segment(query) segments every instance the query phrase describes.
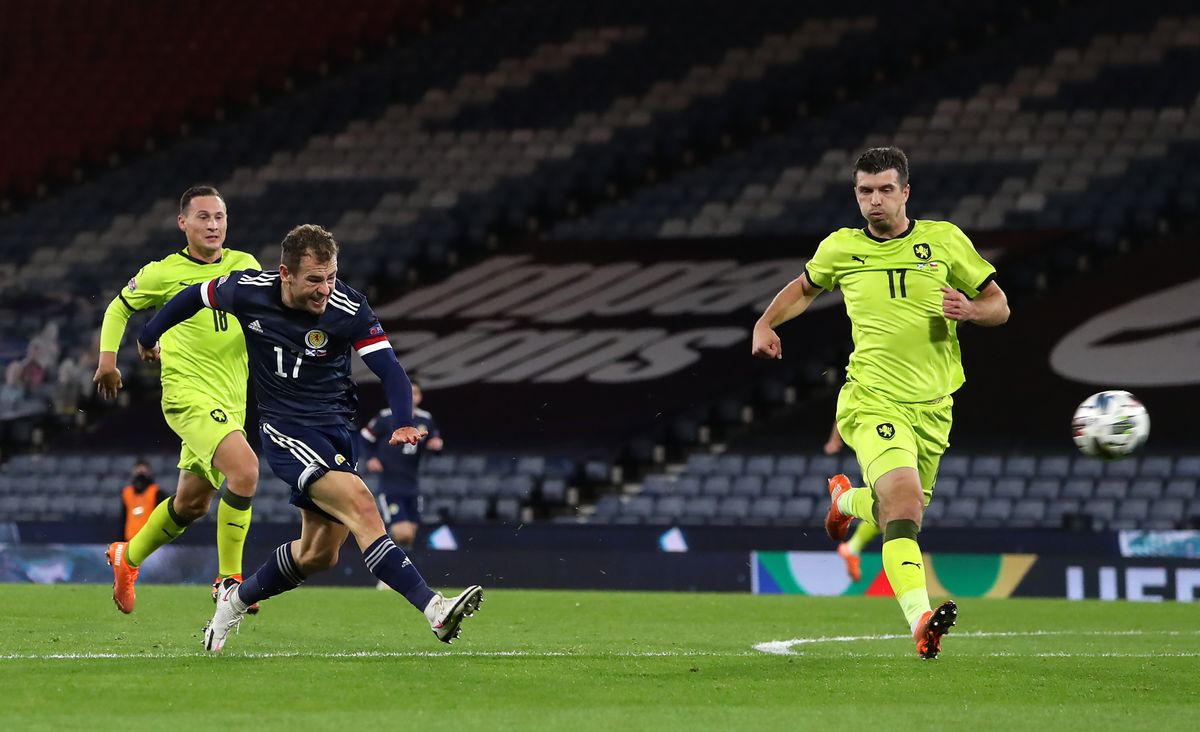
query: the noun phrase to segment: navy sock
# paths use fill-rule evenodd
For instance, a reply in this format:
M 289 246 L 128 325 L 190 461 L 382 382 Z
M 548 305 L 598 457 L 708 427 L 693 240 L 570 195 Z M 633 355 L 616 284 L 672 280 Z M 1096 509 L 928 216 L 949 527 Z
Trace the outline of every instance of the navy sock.
M 422 613 L 436 594 L 431 590 L 406 554 L 386 535 L 382 535 L 363 552 L 364 560 L 369 570 L 379 579 L 401 594 Z
M 237 591 L 237 596 L 244 604 L 249 605 L 296 588 L 305 581 L 306 577 L 301 573 L 290 551 L 291 541 L 277 548 L 271 557 L 250 576 L 246 578 Z

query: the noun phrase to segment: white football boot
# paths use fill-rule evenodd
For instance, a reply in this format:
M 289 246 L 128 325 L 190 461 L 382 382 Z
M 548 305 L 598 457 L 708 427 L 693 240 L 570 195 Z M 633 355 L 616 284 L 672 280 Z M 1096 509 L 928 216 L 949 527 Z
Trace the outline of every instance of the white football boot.
M 230 632 L 240 627 L 240 623 L 245 615 L 245 609 L 240 611 L 235 608 L 236 591 L 240 584 L 237 580 L 231 577 L 226 577 L 222 582 L 216 602 L 216 609 L 213 617 L 204 628 L 203 635 L 203 642 L 206 650 L 215 653 L 221 651 Z M 236 604 L 241 604 L 239 599 Z
M 460 635 L 460 627 L 464 618 L 470 617 L 477 611 L 483 600 L 483 590 L 479 585 L 472 585 L 455 597 L 449 598 L 436 594 L 424 611 L 434 634 L 439 640 L 448 644 Z

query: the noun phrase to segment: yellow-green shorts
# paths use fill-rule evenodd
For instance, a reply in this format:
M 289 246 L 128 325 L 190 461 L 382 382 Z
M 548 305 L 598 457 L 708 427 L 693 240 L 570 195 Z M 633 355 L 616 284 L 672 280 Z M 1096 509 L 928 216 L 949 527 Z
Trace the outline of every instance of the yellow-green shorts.
M 926 506 L 931 498 L 940 459 L 948 446 L 952 420 L 953 397 L 949 395 L 929 402 L 913 403 L 897 402 L 859 383 L 848 381 L 839 392 L 836 417 L 838 429 L 845 443 L 854 450 L 867 484 L 874 490 L 874 483 L 886 473 L 897 468 L 910 467 L 918 471 Z
M 231 432 L 238 431 L 244 433 L 245 409 L 234 410 L 215 401 L 205 402 L 201 396 L 184 400 L 163 398 L 162 403 L 163 415 L 168 425 L 182 441 L 178 467 L 204 478 L 217 490 L 224 481 L 224 475 L 212 465 L 213 457 L 218 446 Z

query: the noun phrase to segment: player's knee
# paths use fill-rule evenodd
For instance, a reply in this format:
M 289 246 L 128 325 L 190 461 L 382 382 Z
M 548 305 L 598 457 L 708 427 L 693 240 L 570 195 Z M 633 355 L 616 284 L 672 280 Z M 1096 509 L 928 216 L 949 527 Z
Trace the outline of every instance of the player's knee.
M 226 477 L 230 490 L 236 494 L 246 497 L 254 496 L 258 478 L 258 466 L 256 462 L 249 465 L 237 465 Z
M 907 520 L 914 521 L 919 525 L 923 516 L 924 502 L 923 494 L 918 489 L 910 491 L 892 491 L 885 495 L 878 495 L 878 512 L 880 521 L 884 523 L 894 520 Z

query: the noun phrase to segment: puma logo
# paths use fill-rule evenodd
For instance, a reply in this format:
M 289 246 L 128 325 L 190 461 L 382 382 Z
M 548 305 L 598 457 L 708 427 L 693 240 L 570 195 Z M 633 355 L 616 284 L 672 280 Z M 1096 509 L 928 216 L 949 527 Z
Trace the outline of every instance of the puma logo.
M 239 524 L 231 522 L 227 522 L 227 525 L 230 526 L 240 529 L 245 530 L 247 525 L 243 524 Z
M 856 255 L 852 255 L 851 257 L 852 259 L 857 261 L 864 265 L 865 265 L 865 257 L 860 257 Z
M 900 566 L 911 565 L 919 569 L 921 569 L 921 564 L 909 561 L 904 561 Z

